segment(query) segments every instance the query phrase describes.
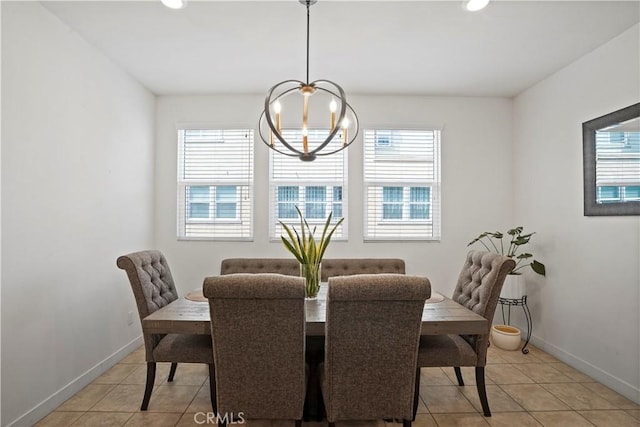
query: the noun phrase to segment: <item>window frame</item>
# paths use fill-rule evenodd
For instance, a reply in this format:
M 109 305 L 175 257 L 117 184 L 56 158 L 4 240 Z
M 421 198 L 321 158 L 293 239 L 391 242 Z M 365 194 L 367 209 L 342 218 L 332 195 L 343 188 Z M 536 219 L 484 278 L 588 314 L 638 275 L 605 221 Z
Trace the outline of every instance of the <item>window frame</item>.
M 441 173 L 441 143 L 442 133 L 441 129 L 432 127 L 418 128 L 385 128 L 367 127 L 363 133 L 362 155 L 363 167 L 363 242 L 404 242 L 411 241 L 440 242 L 442 238 L 441 220 L 442 215 L 441 190 L 442 186 Z M 367 181 L 366 165 L 367 161 L 367 132 L 381 132 L 385 141 L 383 145 L 379 147 L 377 135 L 373 137 L 373 145 L 371 149 L 375 154 L 380 155 L 380 162 L 394 162 L 399 161 L 410 163 L 429 161 L 429 157 L 405 158 L 401 155 L 393 153 L 394 144 L 393 137 L 393 131 L 418 132 L 433 132 L 433 164 L 434 172 L 433 181 L 409 179 L 394 181 L 372 179 Z M 377 225 L 408 225 L 431 225 L 431 236 L 424 236 L 412 237 L 404 236 L 392 237 L 369 235 L 369 224 L 368 220 L 369 212 L 369 193 L 371 188 L 379 188 L 380 194 L 379 206 L 375 209 L 381 213 Z M 399 187 L 403 188 L 402 219 L 383 219 L 383 195 L 384 187 Z M 423 203 L 411 202 L 411 188 L 422 188 L 429 188 L 429 201 Z M 410 218 L 411 204 L 424 204 L 428 206 L 428 218 Z M 439 212 L 434 213 L 434 207 L 439 207 Z
M 640 200 L 614 202 L 598 203 L 596 195 L 599 190 L 597 184 L 596 162 L 597 158 L 596 147 L 596 132 L 604 128 L 636 118 L 640 118 L 640 102 L 589 121 L 582 123 L 583 139 L 583 178 L 584 216 L 635 216 L 640 215 Z M 605 185 L 608 186 L 617 186 L 615 185 Z M 628 186 L 636 186 L 632 184 Z
M 254 241 L 254 191 L 255 159 L 254 155 L 255 141 L 255 133 L 253 128 L 248 126 L 229 127 L 211 126 L 195 126 L 187 124 L 176 124 L 177 138 L 177 179 L 176 183 L 177 187 L 176 237 L 178 241 Z M 224 133 L 230 131 L 247 134 L 247 160 L 249 164 L 248 175 L 241 178 L 228 180 L 212 179 L 193 179 L 185 178 L 186 161 L 185 156 L 185 139 L 187 131 L 201 131 L 220 132 L 220 141 L 213 140 L 206 142 L 211 144 L 224 143 Z M 188 193 L 188 187 L 209 187 L 209 194 L 207 203 L 209 204 L 209 216 L 205 218 L 190 218 L 191 204 Z M 217 200 L 217 187 L 235 187 L 235 218 L 217 218 L 218 203 L 228 203 L 230 202 Z M 211 225 L 232 226 L 238 224 L 238 232 L 234 235 L 188 235 L 187 226 L 204 226 Z M 248 218 L 249 223 L 246 229 L 243 225 L 244 218 Z M 237 143 L 241 138 L 233 138 L 232 141 Z M 214 233 L 220 230 L 215 230 L 210 233 Z

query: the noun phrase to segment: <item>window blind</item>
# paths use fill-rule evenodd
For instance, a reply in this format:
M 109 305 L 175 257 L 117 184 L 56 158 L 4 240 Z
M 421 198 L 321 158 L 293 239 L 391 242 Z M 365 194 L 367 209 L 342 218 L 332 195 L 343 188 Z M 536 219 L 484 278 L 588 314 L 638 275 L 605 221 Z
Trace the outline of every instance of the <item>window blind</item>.
M 178 132 L 178 162 L 177 233 L 178 239 L 189 240 L 251 240 L 253 231 L 252 222 L 253 188 L 253 130 L 245 129 L 213 129 L 207 130 L 185 129 Z
M 364 241 L 393 240 L 440 240 L 441 221 L 440 150 L 440 130 L 403 130 L 377 129 L 364 131 L 364 182 L 365 214 Z
M 333 211 L 333 223 L 345 216 L 345 221 L 339 226 L 332 238 L 336 240 L 347 240 L 347 149 L 328 156 L 318 156 L 314 161 L 308 162 L 270 150 L 270 172 L 269 176 L 270 190 L 269 200 L 270 239 L 279 240 L 284 231 L 279 221 L 294 226 L 300 232 L 300 222 L 295 207 L 298 207 L 311 227 L 317 226 L 316 238 L 320 237 L 324 223 L 329 214 Z M 308 133 L 309 143 L 318 143 L 324 141 L 328 135 L 328 131 L 310 129 Z M 302 140 L 301 131 L 282 129 L 283 136 L 289 141 Z M 329 144 L 328 148 L 335 149 L 339 148 L 341 141 L 337 138 Z

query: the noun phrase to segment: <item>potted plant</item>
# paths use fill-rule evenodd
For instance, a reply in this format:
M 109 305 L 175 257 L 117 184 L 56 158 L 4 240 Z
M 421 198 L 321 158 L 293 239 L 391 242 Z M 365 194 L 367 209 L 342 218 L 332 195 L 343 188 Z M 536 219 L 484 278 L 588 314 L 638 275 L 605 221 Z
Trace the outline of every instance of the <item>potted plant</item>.
M 545 265 L 533 258 L 533 254 L 522 250 L 528 244 L 535 233 L 523 234 L 523 227 L 519 226 L 507 231 L 506 234 L 510 240 L 506 248 L 503 240 L 506 236 L 501 232 L 484 232 L 470 242 L 467 247 L 480 242 L 488 251 L 495 252 L 513 259 L 516 261 L 516 266 L 508 275 L 502 290 L 501 297 L 512 299 L 520 299 L 525 294 L 524 283 L 524 279 L 522 275 L 522 269 L 531 268 L 535 273 L 545 276 L 546 272 Z
M 341 217 L 329 231 L 332 215 L 332 211 L 329 215 L 324 224 L 323 230 L 320 238 L 317 242 L 315 237 L 316 227 L 311 228 L 298 207 L 296 205 L 296 210 L 300 218 L 300 232 L 279 220 L 288 237 L 281 236 L 281 239 L 286 249 L 293 254 L 300 263 L 301 269 L 301 276 L 305 278 L 305 286 L 307 298 L 315 298 L 320 288 L 321 274 L 321 262 L 332 236 L 337 228 L 345 219 Z

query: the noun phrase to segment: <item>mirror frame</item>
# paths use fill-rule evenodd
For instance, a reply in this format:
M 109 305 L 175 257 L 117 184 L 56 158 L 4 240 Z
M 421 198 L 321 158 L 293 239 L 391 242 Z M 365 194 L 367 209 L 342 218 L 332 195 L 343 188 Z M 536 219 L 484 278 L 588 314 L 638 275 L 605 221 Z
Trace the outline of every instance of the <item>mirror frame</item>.
M 596 203 L 596 156 L 595 135 L 597 130 L 635 118 L 640 117 L 640 103 L 638 103 L 588 121 L 582 124 L 583 136 L 583 162 L 584 184 L 584 216 L 607 216 L 640 215 L 640 201 L 624 202 L 617 202 L 601 204 Z

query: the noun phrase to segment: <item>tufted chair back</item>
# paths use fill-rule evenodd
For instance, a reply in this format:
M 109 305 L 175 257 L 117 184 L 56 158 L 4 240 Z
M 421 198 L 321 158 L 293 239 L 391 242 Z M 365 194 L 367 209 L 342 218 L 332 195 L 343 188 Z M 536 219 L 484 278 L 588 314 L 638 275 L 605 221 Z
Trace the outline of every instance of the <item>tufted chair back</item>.
M 130 282 L 135 298 L 139 314 L 140 320 L 178 298 L 174 282 L 166 258 L 159 250 L 147 250 L 120 256 L 117 260 L 117 266 L 126 272 Z M 144 339 L 148 359 L 150 359 L 153 350 L 163 335 L 151 335 L 145 334 Z
M 164 256 L 160 251 L 154 250 L 148 250 L 121 256 L 117 259 L 117 266 L 121 269 L 125 270 L 127 274 L 134 293 L 139 313 L 141 319 L 170 303 L 178 298 L 177 292 L 175 286 L 168 264 Z
M 209 389 L 213 410 L 216 411 L 215 400 L 215 372 L 213 360 L 211 337 L 207 335 L 179 334 L 180 333 L 158 334 L 145 333 L 143 326 L 143 334 L 147 367 L 146 384 L 141 409 L 147 411 L 155 383 L 157 362 L 170 362 L 171 366 L 167 381 L 172 382 L 179 363 L 206 363 L 209 367 Z M 162 253 L 156 250 L 147 250 L 120 256 L 117 260 L 117 266 L 126 272 L 137 303 L 140 320 L 160 309 L 178 298 L 175 286 L 167 261 Z
M 329 277 L 342 276 L 347 276 L 359 274 L 405 274 L 405 263 L 403 259 L 381 258 L 354 258 L 352 259 L 325 259 L 322 261 L 321 280 L 327 282 Z
M 232 258 L 228 259 L 224 259 L 221 264 L 220 275 L 243 273 L 255 274 L 266 273 L 270 273 L 281 274 L 289 276 L 300 276 L 300 266 L 297 260 L 290 258 Z
M 430 282 L 426 277 L 410 276 L 395 274 L 372 274 L 335 277 L 329 279 L 327 300 L 325 360 L 322 386 L 328 421 L 381 419 L 388 418 L 411 420 L 415 389 L 415 374 L 422 315 L 425 301 L 430 295 Z
M 499 296 L 506 276 L 515 266 L 515 261 L 499 254 L 481 251 L 469 251 L 459 276 L 458 281 L 452 299 L 462 305 L 487 319 L 490 325 L 493 319 Z M 487 335 L 463 336 L 474 348 L 478 357 L 478 361 L 485 361 L 489 335 L 487 330 Z
M 220 414 L 244 412 L 246 418 L 281 419 L 302 420 L 305 391 L 305 292 L 304 279 L 300 277 L 289 277 L 278 274 L 234 274 L 205 278 L 203 289 L 204 296 L 208 298 L 210 308 L 218 403 L 217 408 Z

